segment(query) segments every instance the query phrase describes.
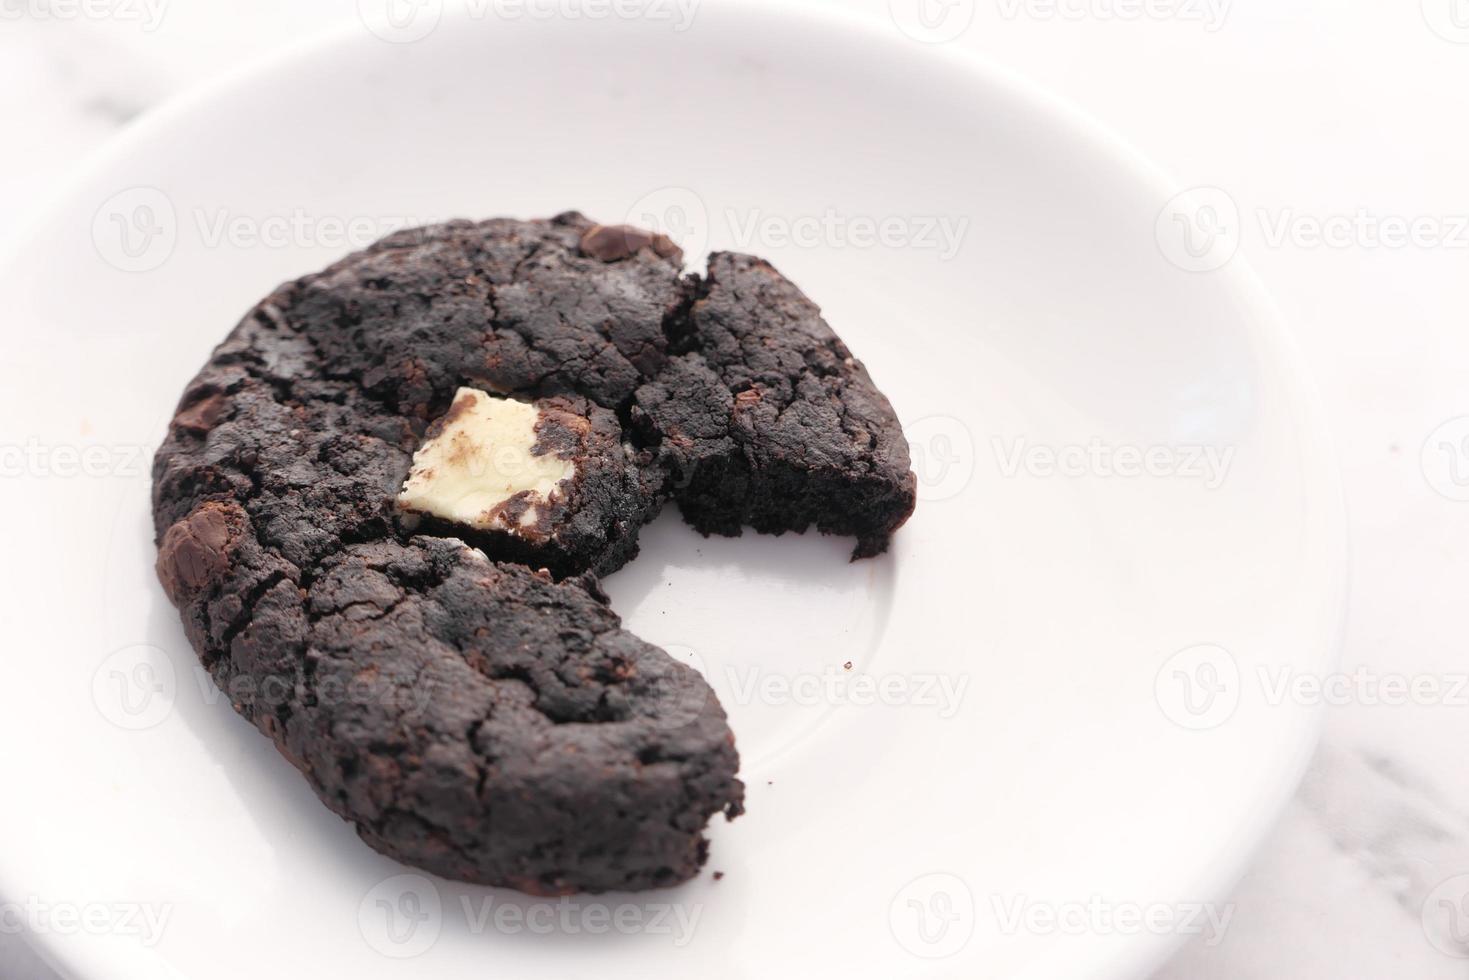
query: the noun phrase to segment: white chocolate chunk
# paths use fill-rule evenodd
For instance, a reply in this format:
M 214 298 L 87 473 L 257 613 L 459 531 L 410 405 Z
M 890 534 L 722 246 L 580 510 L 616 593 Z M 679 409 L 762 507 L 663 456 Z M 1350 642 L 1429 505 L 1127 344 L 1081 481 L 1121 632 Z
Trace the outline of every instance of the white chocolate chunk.
M 442 429 L 419 448 L 397 503 L 403 508 L 482 530 L 516 530 L 498 508 L 522 492 L 530 495 L 530 504 L 518 519 L 519 528 L 533 527 L 537 516 L 536 503 L 548 502 L 556 488 L 576 475 L 576 463 L 547 454 L 537 455 L 531 451 L 538 439 L 535 429 L 541 413 L 531 404 L 505 398 L 495 398 L 480 390 L 460 387 Z

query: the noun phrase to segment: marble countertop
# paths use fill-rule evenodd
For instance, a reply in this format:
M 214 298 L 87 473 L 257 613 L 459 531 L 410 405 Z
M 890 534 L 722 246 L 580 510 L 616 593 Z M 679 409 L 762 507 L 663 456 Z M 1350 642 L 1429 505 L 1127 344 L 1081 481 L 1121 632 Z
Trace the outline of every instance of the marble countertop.
M 1469 330 L 1464 329 L 1464 283 L 1469 280 L 1469 22 L 1460 0 L 1348 5 L 1316 0 L 827 0 L 856 8 L 890 26 L 925 2 L 947 44 L 965 45 L 1042 83 L 1102 119 L 1187 185 L 1221 187 L 1239 205 L 1241 248 L 1278 302 L 1317 380 L 1332 426 L 1347 493 L 1352 541 L 1351 592 L 1340 681 L 1328 692 L 1323 740 L 1307 777 L 1229 901 L 1234 914 L 1221 941 L 1188 944 L 1153 980 L 1412 977 L 1429 980 L 1469 975 L 1469 948 L 1452 942 L 1465 928 L 1469 875 L 1469 779 L 1457 771 L 1458 748 L 1469 734 L 1469 672 L 1458 618 L 1469 581 L 1469 385 Z M 7 151 L 0 155 L 0 230 L 52 188 L 69 167 L 151 105 L 286 41 L 355 17 L 355 0 L 6 0 L 0 3 L 0 118 L 6 123 Z M 52 980 L 17 937 L 0 932 L 0 973 L 13 980 Z M 1417 694 L 1387 696 L 1394 683 Z

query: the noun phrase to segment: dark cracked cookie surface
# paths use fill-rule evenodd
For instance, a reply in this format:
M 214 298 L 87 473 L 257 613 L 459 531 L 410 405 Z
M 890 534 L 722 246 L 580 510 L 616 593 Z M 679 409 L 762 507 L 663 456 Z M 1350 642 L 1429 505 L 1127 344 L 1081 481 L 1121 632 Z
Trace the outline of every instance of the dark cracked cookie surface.
M 705 533 L 738 534 L 744 525 L 769 534 L 817 527 L 822 532 L 857 537 L 856 558 L 885 552 L 890 536 L 913 512 L 916 489 L 907 443 L 890 403 L 806 296 L 762 259 L 716 252 L 677 340 L 692 352 L 675 358 L 635 398 L 634 418 L 655 437 L 678 477 L 674 495 L 689 523 Z
M 705 861 L 704 826 L 713 814 L 738 815 L 743 796 L 733 738 L 716 698 L 698 674 L 621 629 L 596 580 L 636 555 L 637 532 L 671 498 L 703 532 L 819 530 L 857 537 L 859 555 L 877 554 L 913 507 L 913 477 L 893 410 L 805 297 L 763 261 L 716 254 L 707 279 L 681 276 L 679 251 L 664 237 L 566 214 L 547 221 L 456 222 L 398 234 L 321 272 L 283 286 L 248 314 L 186 390 L 153 469 L 159 576 L 200 658 L 230 699 L 307 778 L 318 795 L 378 851 L 448 877 L 546 894 L 659 887 L 690 878 Z

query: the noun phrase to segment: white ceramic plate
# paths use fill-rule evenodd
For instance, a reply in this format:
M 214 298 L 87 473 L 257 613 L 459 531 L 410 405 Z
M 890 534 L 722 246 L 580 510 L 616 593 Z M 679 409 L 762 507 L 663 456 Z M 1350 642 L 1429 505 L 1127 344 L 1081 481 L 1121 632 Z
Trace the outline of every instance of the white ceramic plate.
M 292 53 L 145 120 L 93 165 L 33 227 L 0 273 L 10 328 L 0 393 L 9 543 L 4 586 L 8 646 L 0 698 L 10 804 L 0 810 L 0 890 L 26 907 L 42 948 L 68 975 L 87 978 L 310 976 L 837 976 L 1138 977 L 1204 921 L 1194 907 L 1219 898 L 1295 781 L 1312 745 L 1313 714 L 1271 695 L 1282 672 L 1321 673 L 1332 661 L 1342 582 L 1342 520 L 1330 459 L 1306 388 L 1269 307 L 1230 253 L 1231 225 L 1207 194 L 1169 205 L 1172 191 L 1105 134 L 1013 79 L 905 38 L 898 30 L 709 0 L 686 30 L 660 18 L 535 20 L 446 14 L 434 30 L 400 18 L 389 42 L 362 29 Z M 207 686 L 152 575 L 146 460 L 185 381 L 257 296 L 408 219 L 553 213 L 573 206 L 601 219 L 660 223 L 696 253 L 727 246 L 766 254 L 816 298 L 898 407 L 913 442 L 923 501 L 886 558 L 848 565 L 848 543 L 813 536 L 702 541 L 668 514 L 648 531 L 643 556 L 607 584 L 632 629 L 700 665 L 728 705 L 743 753 L 749 815 L 715 827 L 709 871 L 676 891 L 551 902 L 416 877 L 368 850 Z

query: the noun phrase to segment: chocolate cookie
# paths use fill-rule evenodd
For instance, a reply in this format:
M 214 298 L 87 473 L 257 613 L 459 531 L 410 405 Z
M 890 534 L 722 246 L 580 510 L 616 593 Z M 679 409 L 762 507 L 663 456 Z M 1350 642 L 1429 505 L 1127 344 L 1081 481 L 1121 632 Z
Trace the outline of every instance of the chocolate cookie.
M 159 577 L 201 659 L 228 698 L 304 773 L 319 796 L 377 850 L 448 877 L 548 894 L 659 887 L 692 877 L 705 860 L 704 826 L 711 815 L 740 813 L 744 790 L 726 717 L 702 677 L 622 630 L 596 580 L 636 555 L 637 532 L 671 496 L 700 531 L 819 529 L 858 537 L 858 555 L 877 554 L 914 505 L 905 444 L 888 403 L 798 290 L 758 259 L 715 255 L 708 280 L 681 276 L 679 251 L 664 237 L 566 214 L 547 221 L 456 222 L 397 234 L 319 273 L 283 286 L 248 314 L 187 388 L 153 467 Z

